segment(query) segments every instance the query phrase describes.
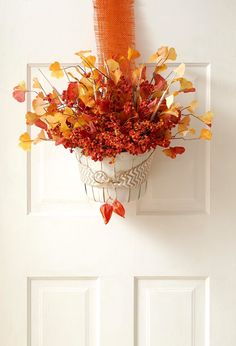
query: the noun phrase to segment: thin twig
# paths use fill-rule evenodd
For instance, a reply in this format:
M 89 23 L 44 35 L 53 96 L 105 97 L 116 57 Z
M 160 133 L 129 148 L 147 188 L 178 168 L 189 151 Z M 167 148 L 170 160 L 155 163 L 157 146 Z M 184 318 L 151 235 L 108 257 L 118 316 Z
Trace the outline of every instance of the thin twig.
M 175 139 L 189 140 L 198 140 L 199 138 L 200 137 L 191 138 L 177 137 L 172 137 L 170 138 L 174 140 Z
M 61 100 L 60 94 L 56 88 L 54 87 L 50 81 L 45 75 L 42 71 L 41 69 L 38 69 L 43 76 L 52 88 L 57 94 L 57 97 L 61 103 L 63 103 L 62 98 Z

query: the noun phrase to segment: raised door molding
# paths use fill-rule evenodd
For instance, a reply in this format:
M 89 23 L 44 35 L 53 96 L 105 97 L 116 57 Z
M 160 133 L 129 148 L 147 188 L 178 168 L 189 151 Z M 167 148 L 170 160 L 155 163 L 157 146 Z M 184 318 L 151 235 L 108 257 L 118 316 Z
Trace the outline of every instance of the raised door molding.
M 63 346 L 67 345 L 74 346 L 99 346 L 99 341 L 100 320 L 99 313 L 99 280 L 96 278 L 28 278 L 28 346 Z
M 163 277 L 143 277 L 136 278 L 135 289 L 135 346 L 154 346 L 158 345 L 173 346 L 209 346 L 209 279 L 205 278 Z

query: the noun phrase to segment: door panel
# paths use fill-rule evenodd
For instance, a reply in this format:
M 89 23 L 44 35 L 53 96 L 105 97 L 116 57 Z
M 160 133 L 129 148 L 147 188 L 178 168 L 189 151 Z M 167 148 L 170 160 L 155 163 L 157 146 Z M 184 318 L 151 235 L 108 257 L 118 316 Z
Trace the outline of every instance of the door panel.
M 234 346 L 236 342 L 235 320 L 236 316 L 236 280 L 235 275 L 236 259 L 235 206 L 236 184 L 236 165 L 234 157 L 236 120 L 234 112 L 236 73 L 234 67 L 236 51 L 232 36 L 236 29 L 235 17 L 236 1 L 177 1 L 160 2 L 152 0 L 137 0 L 135 5 L 136 19 L 136 41 L 144 62 L 162 44 L 177 47 L 178 62 L 186 62 L 188 74 L 198 88 L 196 96 L 200 104 L 199 113 L 211 108 L 215 114 L 212 144 L 201 142 L 187 143 L 187 153 L 174 161 L 164 157 L 158 149 L 153 164 L 147 193 L 141 201 L 127 205 L 127 220 L 116 217 L 105 227 L 99 214 L 99 206 L 85 199 L 75 156 L 58 147 L 41 145 L 35 146 L 28 156 L 16 146 L 19 134 L 25 131 L 24 120 L 27 105 L 16 103 L 11 96 L 12 88 L 20 81 L 38 73 L 37 67 L 44 69 L 55 60 L 65 63 L 78 62 L 73 52 L 83 49 L 95 49 L 92 1 L 70 0 L 64 5 L 55 1 L 0 0 L 0 13 L 1 23 L 0 40 L 2 49 L 0 70 L 1 82 L 1 140 L 0 153 L 2 166 L 0 172 L 1 195 L 0 236 L 0 345 L 7 346 L 196 346 Z
M 178 277 L 174 278 L 168 277 L 153 277 L 143 278 L 145 277 L 136 279 L 136 308 L 137 324 L 136 328 L 137 338 L 137 345 L 164 345 L 169 346 L 174 345 L 178 346 L 199 345 L 209 344 L 209 278 L 204 278 Z
M 72 345 L 89 345 L 93 346 L 97 345 L 99 329 L 99 280 L 96 278 L 41 278 L 29 278 L 28 286 L 29 302 L 28 310 L 29 322 L 29 337 L 28 341 L 30 345 L 63 345 L 67 344 Z

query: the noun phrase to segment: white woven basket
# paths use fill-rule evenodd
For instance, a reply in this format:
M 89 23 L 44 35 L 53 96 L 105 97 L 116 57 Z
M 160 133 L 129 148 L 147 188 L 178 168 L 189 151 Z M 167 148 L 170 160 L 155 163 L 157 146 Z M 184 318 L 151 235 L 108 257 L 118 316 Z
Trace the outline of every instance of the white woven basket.
M 76 148 L 75 151 L 79 164 L 80 174 L 82 182 L 84 183 L 85 191 L 89 199 L 98 202 L 106 202 L 109 198 L 113 199 L 117 199 L 121 202 L 129 202 L 135 200 L 137 200 L 143 196 L 146 191 L 147 185 L 147 178 L 150 168 L 153 155 L 153 150 L 139 155 L 132 155 L 126 152 L 117 155 L 114 163 L 110 163 L 112 158 L 106 158 L 102 161 L 95 161 L 90 158 L 83 155 L 80 148 Z

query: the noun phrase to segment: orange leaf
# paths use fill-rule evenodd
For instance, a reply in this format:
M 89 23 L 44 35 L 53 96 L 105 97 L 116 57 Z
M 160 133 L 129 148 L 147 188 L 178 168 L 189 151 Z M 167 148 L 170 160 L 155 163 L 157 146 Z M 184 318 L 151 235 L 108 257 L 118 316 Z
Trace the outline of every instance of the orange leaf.
M 51 64 L 49 68 L 50 71 L 52 71 L 51 73 L 52 77 L 58 78 L 58 79 L 63 77 L 64 76 L 64 72 L 62 70 L 61 66 L 59 62 L 55 62 Z
M 27 111 L 25 118 L 26 116 L 26 124 L 29 125 L 33 125 L 35 123 L 36 119 L 37 119 L 39 118 L 37 114 L 36 113 L 28 112 Z
M 190 117 L 188 116 L 186 116 L 182 118 L 178 125 L 178 132 L 180 132 L 188 130 L 188 127 L 190 123 Z
M 179 154 L 183 154 L 185 152 L 185 148 L 183 147 L 175 146 L 177 147 L 169 147 L 168 149 L 164 149 L 163 151 L 165 155 L 173 159 Z
M 34 110 L 37 115 L 42 115 L 46 113 L 45 109 L 44 109 L 46 105 L 46 101 L 44 100 L 44 96 L 42 92 L 40 92 L 32 102 L 32 105 Z
M 138 51 L 134 49 L 129 47 L 128 50 L 128 60 L 136 59 L 140 57 L 140 55 L 139 51 Z
M 212 136 L 212 134 L 210 130 L 206 129 L 202 129 L 200 134 L 199 138 L 207 140 L 211 140 Z

